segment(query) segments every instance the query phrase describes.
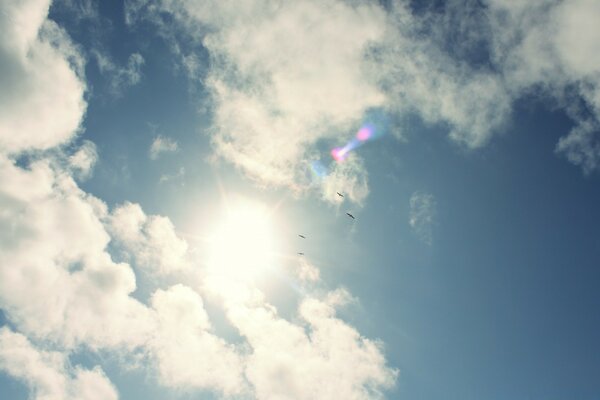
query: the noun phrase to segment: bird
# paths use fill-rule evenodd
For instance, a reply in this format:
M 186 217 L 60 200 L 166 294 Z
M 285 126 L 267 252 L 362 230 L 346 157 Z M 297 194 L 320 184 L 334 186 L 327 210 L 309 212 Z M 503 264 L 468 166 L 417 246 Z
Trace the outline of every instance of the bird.
M 343 198 L 345 196 L 339 192 L 336 192 L 338 196 L 339 196 Z
M 347 212 L 346 213 L 350 218 L 355 219 L 355 217 L 351 214 Z
M 298 252 L 297 254 L 302 256 L 305 254 L 303 252 Z
M 303 235 L 299 234 L 298 236 L 304 239 L 305 239 L 307 238 Z

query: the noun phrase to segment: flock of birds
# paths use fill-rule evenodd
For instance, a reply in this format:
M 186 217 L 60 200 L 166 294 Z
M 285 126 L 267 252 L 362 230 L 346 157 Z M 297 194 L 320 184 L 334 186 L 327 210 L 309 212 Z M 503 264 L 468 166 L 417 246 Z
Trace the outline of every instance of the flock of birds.
M 346 211 L 346 215 L 354 220 L 355 220 L 355 218 L 351 213 L 347 212 Z M 343 199 L 344 195 L 342 193 L 338 192 L 336 192 L 338 196 L 342 197 Z M 306 236 L 302 235 L 303 234 L 298 234 L 299 237 L 303 239 L 306 239 Z M 298 255 L 302 256 L 305 254 L 302 252 L 298 252 Z

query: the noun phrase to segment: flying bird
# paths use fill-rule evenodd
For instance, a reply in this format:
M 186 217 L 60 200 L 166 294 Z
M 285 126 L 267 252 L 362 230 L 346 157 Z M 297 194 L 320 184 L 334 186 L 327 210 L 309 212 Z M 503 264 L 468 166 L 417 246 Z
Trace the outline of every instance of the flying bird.
M 303 252 L 298 252 L 297 254 L 302 256 L 305 254 Z
M 299 234 L 298 236 L 304 239 L 305 239 L 307 238 L 303 235 Z
M 344 195 L 338 192 L 336 192 L 338 196 L 342 197 L 343 199 Z
M 347 215 L 354 220 L 355 218 L 353 215 L 347 212 L 346 213 Z

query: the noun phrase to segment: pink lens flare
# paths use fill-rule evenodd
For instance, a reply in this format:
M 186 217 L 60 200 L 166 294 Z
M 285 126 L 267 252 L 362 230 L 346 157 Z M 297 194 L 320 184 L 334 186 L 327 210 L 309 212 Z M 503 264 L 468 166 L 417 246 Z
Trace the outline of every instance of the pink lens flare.
M 347 157 L 350 152 L 361 146 L 368 141 L 375 139 L 377 136 L 375 128 L 370 124 L 366 124 L 361 127 L 356 134 L 354 138 L 343 147 L 337 147 L 331 150 L 331 157 L 338 162 L 343 162 Z
M 363 142 L 366 141 L 371 138 L 373 134 L 373 130 L 372 127 L 368 126 L 364 126 L 357 132 L 356 137 L 359 141 Z
M 335 160 L 339 162 L 343 161 L 346 157 L 348 154 L 349 149 L 348 149 L 346 145 L 345 147 L 337 147 L 331 150 L 331 154 L 334 159 Z

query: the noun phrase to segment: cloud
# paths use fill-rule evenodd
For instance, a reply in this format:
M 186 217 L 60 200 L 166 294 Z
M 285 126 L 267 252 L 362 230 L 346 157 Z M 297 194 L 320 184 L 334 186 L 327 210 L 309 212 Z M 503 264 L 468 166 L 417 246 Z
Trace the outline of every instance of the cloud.
M 417 191 L 412 194 L 410 200 L 410 205 L 409 224 L 420 239 L 429 245 L 431 245 L 433 240 L 433 226 L 435 221 L 436 211 L 436 203 L 434 195 Z
M 83 69 L 84 63 L 78 49 L 57 25 L 46 20 L 49 2 L 10 2 L 1 5 L 0 58 L 9 73 L 0 80 L 9 84 L 0 97 L 14 115 L 0 108 L 0 187 L 0 308 L 13 329 L 0 328 L 0 369 L 27 384 L 34 399 L 117 399 L 117 392 L 100 367 L 89 369 L 71 365 L 68 358 L 76 351 L 102 352 L 128 361 L 138 356 L 148 361 L 146 372 L 157 372 L 160 384 L 182 390 L 207 390 L 218 395 L 247 396 L 263 400 L 284 396 L 301 399 L 344 397 L 350 399 L 378 398 L 394 384 L 397 372 L 386 365 L 381 343 L 363 337 L 334 313 L 349 296 L 343 291 L 334 291 L 323 297 L 299 294 L 299 320 L 289 321 L 280 317 L 256 286 L 214 294 L 202 268 L 191 269 L 188 244 L 176 235 L 174 226 L 167 217 L 147 215 L 139 205 L 127 202 L 111 210 L 102 200 L 82 190 L 74 177 L 88 177 L 98 156 L 94 144 L 86 141 L 73 149 L 72 143 L 85 112 Z M 340 24 L 358 23 L 372 11 L 370 7 L 352 8 L 342 5 L 322 17 L 317 3 L 284 10 L 279 25 L 285 34 L 288 21 L 295 30 L 307 27 L 293 12 L 297 11 L 317 25 L 318 37 L 328 30 L 327 17 Z M 231 345 L 215 331 L 205 310 L 203 297 L 218 298 L 230 325 L 241 337 L 239 345 Z M 162 280 L 148 302 L 137 299 L 138 279 L 147 279 L 147 275 L 177 279 L 172 272 L 182 272 L 181 278 L 195 283 L 193 287 L 176 284 L 164 289 Z M 357 187 L 349 197 L 363 199 L 367 181 L 359 170 L 360 159 L 338 167 L 335 178 Z M 285 112 L 300 120 L 298 127 L 322 114 L 307 101 L 280 95 Z M 343 116 L 325 115 L 329 124 L 344 124 L 349 115 L 379 100 L 379 92 L 365 88 L 365 96 L 342 106 Z M 371 36 L 363 31 L 347 39 L 347 54 L 330 42 L 325 50 L 337 50 L 337 57 L 351 62 Z M 354 88 L 327 86 L 332 100 L 341 101 L 341 94 L 354 94 Z M 354 67 L 339 70 L 332 65 L 327 74 L 361 75 Z M 315 51 L 296 37 L 293 52 Z M 275 69 L 310 75 L 315 73 L 277 64 Z M 316 268 L 304 267 L 306 280 L 317 280 Z M 274 118 L 260 102 L 252 104 L 268 119 Z M 227 96 L 235 90 L 229 81 L 214 84 L 224 85 Z M 280 83 L 264 87 L 273 93 L 286 87 Z M 306 90 L 316 99 L 317 84 L 296 90 Z M 137 267 L 117 260 L 118 250 Z M 325 64 L 331 55 L 316 53 Z M 290 168 L 282 173 L 295 177 L 297 172 Z M 379 31 L 372 23 L 362 29 Z M 237 21 L 245 29 L 253 29 L 248 23 Z M 244 149 L 244 137 L 234 145 Z M 315 133 L 310 144 L 324 137 Z M 251 92 L 242 91 L 242 95 L 254 100 Z M 243 116 L 241 125 L 254 123 Z M 37 119 L 24 119 L 22 115 L 37 115 Z M 150 272 L 136 277 L 135 270 Z M 282 32 L 270 32 L 274 39 Z
M 159 183 L 165 183 L 171 181 L 179 181 L 183 186 L 184 182 L 185 174 L 185 169 L 184 167 L 180 167 L 177 173 L 171 174 L 162 174 L 159 179 Z
M 342 198 L 336 193 L 342 191 L 347 198 L 359 204 L 363 203 L 369 193 L 368 179 L 368 175 L 361 159 L 352 154 L 342 163 L 334 163 L 332 168 L 327 175 L 323 177 L 319 183 L 321 187 L 323 199 L 333 203 L 341 203 Z
M 168 218 L 160 216 L 147 216 L 139 204 L 126 203 L 114 209 L 109 218 L 108 228 L 112 234 L 113 240 L 124 248 L 127 254 L 131 254 L 135 260 L 137 267 L 153 274 L 164 275 L 184 270 L 190 266 L 187 257 L 188 245 L 185 240 L 179 238 L 176 234 L 172 223 Z
M 128 22 L 133 25 L 146 18 L 158 25 L 192 80 L 197 80 L 212 93 L 213 127 L 210 131 L 216 156 L 233 164 L 262 185 L 285 185 L 299 192 L 311 186 L 307 167 L 324 145 L 344 143 L 370 108 L 381 108 L 391 114 L 403 116 L 416 114 L 426 122 L 446 129 L 452 140 L 470 149 L 481 147 L 509 127 L 515 101 L 533 93 L 554 103 L 573 120 L 574 126 L 557 144 L 556 151 L 588 173 L 598 170 L 600 163 L 600 142 L 598 138 L 600 115 L 600 85 L 597 57 L 600 32 L 594 23 L 600 15 L 600 6 L 593 0 L 522 2 L 453 0 L 416 15 L 405 1 L 390 2 L 385 7 L 361 2 L 350 4 L 339 1 L 286 3 L 273 8 L 261 0 L 250 0 L 233 7 L 218 2 L 202 7 L 191 1 L 164 1 L 157 3 L 139 0 L 129 2 L 126 11 Z M 335 202 L 328 187 L 323 186 L 324 199 Z M 165 22 L 164 14 L 173 16 L 176 24 Z M 211 61 L 202 63 L 206 50 Z M 397 137 L 403 133 L 391 130 Z
M 219 392 L 227 396 L 241 393 L 247 390 L 243 369 L 244 361 L 242 355 L 236 349 L 214 334 L 201 297 L 191 288 L 178 284 L 166 290 L 158 290 L 152 297 L 151 304 L 158 314 L 159 328 L 152 342 L 152 351 L 157 363 L 160 381 L 167 387 L 205 389 Z
M 575 125 L 569 133 L 558 141 L 556 150 L 587 173 L 598 170 L 600 163 L 600 64 L 598 60 L 600 37 L 600 31 L 594 23 L 600 16 L 600 4 L 592 0 L 578 0 L 567 2 L 546 1 L 534 4 L 505 3 L 493 0 L 489 2 L 493 40 L 493 57 L 500 66 L 510 88 L 517 94 L 528 91 L 540 92 L 552 98 L 573 120 Z
M 78 150 L 73 154 L 69 156 L 68 161 L 70 167 L 74 175 L 78 176 L 81 179 L 85 179 L 91 176 L 92 171 L 98 159 L 98 155 L 96 147 L 93 142 L 86 140 Z
M 162 153 L 168 153 L 177 152 L 179 148 L 177 141 L 169 137 L 159 135 L 154 138 L 149 151 L 149 155 L 152 160 L 157 160 Z
M 252 350 L 247 360 L 246 375 L 254 389 L 256 399 L 263 400 L 278 398 L 309 399 L 327 399 L 340 398 L 356 400 L 384 398 L 381 391 L 393 386 L 398 371 L 386 366 L 380 344 L 360 336 L 358 332 L 335 316 L 335 308 L 343 303 L 349 297 L 345 291 L 333 291 L 323 299 L 308 297 L 302 300 L 299 310 L 301 321 L 293 323 L 279 317 L 274 307 L 264 303 L 228 301 L 226 306 L 228 317 L 232 323 L 247 340 Z
M 170 12 L 181 25 L 190 39 L 206 47 L 210 53 L 211 67 L 203 82 L 212 94 L 214 113 L 212 140 L 216 156 L 232 163 L 261 185 L 285 185 L 301 191 L 311 186 L 307 166 L 318 144 L 324 140 L 339 144 L 357 129 L 366 110 L 384 104 L 385 96 L 371 80 L 365 69 L 365 53 L 371 42 L 382 38 L 385 15 L 382 9 L 374 5 L 350 5 L 340 2 L 319 2 L 283 3 L 278 7 L 269 8 L 259 1 L 248 1 L 233 7 L 218 1 L 199 6 L 191 1 L 152 3 L 130 2 L 128 15 L 130 21 L 138 20 L 140 12 L 149 12 L 155 21 L 161 13 Z M 172 46 L 179 55 L 182 47 L 177 43 Z
M 5 327 L 0 329 L 0 370 L 15 378 L 25 382 L 30 389 L 31 399 L 42 400 L 118 400 L 118 393 L 99 366 L 89 370 L 78 367 L 72 367 L 63 353 L 38 349 L 23 335 L 12 331 Z
M 400 114 L 413 113 L 419 115 L 425 122 L 447 126 L 451 138 L 469 148 L 479 147 L 487 143 L 494 133 L 504 125 L 511 111 L 511 98 L 505 88 L 501 76 L 486 68 L 477 68 L 445 51 L 445 44 L 436 40 L 436 36 L 446 37 L 448 23 L 438 18 L 416 17 L 404 2 L 395 2 L 390 8 L 385 38 L 375 45 L 372 69 L 381 85 L 385 88 L 389 98 L 388 107 L 390 111 Z M 451 25 L 462 24 L 466 16 L 462 12 Z M 427 37 L 421 32 L 428 32 Z M 436 35 L 440 29 L 444 30 Z
M 140 346 L 152 325 L 152 320 L 143 306 L 128 295 L 136 289 L 135 277 L 129 265 L 114 263 L 106 250 L 109 239 L 101 221 L 106 213 L 106 206 L 99 200 L 81 191 L 71 177 L 63 171 L 57 170 L 47 161 L 37 161 L 26 169 L 22 169 L 9 160 L 0 159 L 0 223 L 2 235 L 0 258 L 0 306 L 19 330 L 31 337 L 55 341 L 68 348 L 84 342 L 92 348 L 110 346 Z
M 126 65 L 122 67 L 116 65 L 109 55 L 97 49 L 91 52 L 97 62 L 98 67 L 101 73 L 107 77 L 108 81 L 108 89 L 110 94 L 116 97 L 120 97 L 126 89 L 135 85 L 141 81 L 142 77 L 141 69 L 145 61 L 141 54 L 137 53 L 132 53 L 129 57 Z
M 24 2 L 9 0 L 0 5 L 0 63 L 3 67 L 0 81 L 0 153 L 13 153 L 25 150 L 48 149 L 71 139 L 75 134 L 86 108 L 83 96 L 86 86 L 82 77 L 84 60 L 65 32 L 52 21 L 45 20 L 50 1 L 29 0 Z
M 303 257 L 300 257 L 296 273 L 298 277 L 301 281 L 310 282 L 314 282 L 319 281 L 320 277 L 320 270 L 315 266 Z

